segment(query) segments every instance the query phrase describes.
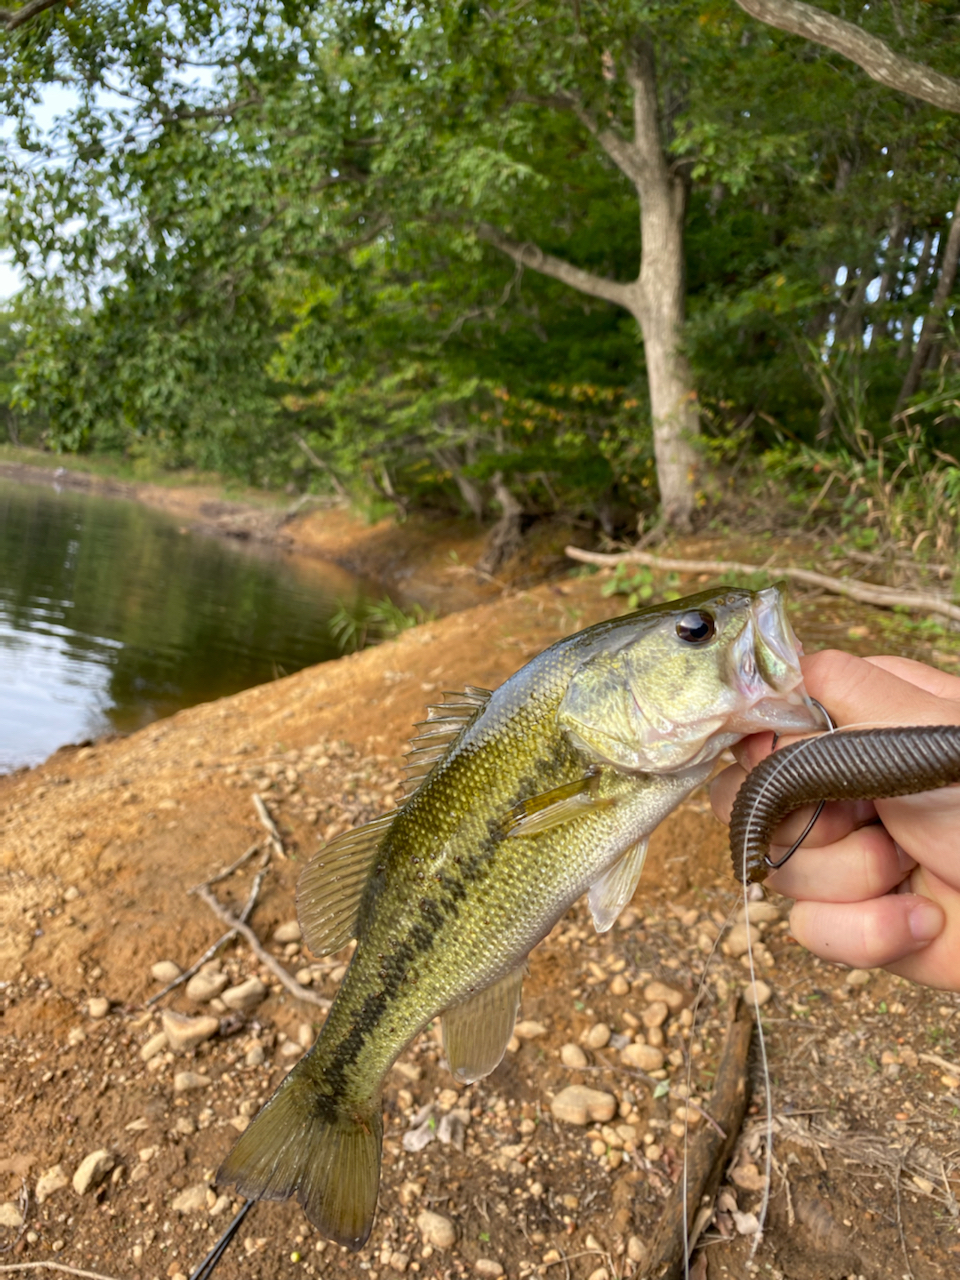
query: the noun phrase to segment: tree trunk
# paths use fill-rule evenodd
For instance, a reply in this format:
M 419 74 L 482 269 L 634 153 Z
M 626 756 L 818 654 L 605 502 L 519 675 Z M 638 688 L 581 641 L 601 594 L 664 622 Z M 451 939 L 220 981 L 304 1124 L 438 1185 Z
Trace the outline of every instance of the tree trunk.
M 960 255 L 960 198 L 954 208 L 942 258 L 940 276 L 931 306 L 923 321 L 921 332 L 911 364 L 899 394 L 896 410 L 900 410 L 902 406 L 919 388 L 922 375 L 929 362 L 935 357 L 942 338 L 941 325 L 949 296 L 955 283 Z

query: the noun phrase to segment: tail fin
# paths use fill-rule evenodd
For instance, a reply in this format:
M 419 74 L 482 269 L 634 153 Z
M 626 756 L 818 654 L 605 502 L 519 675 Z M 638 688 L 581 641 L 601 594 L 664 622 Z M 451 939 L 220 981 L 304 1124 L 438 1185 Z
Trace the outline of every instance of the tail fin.
M 251 1199 L 283 1200 L 295 1194 L 309 1219 L 324 1236 L 358 1251 L 369 1237 L 375 1217 L 379 1187 L 382 1129 L 382 1119 L 378 1098 L 363 1114 L 336 1108 L 294 1070 L 238 1140 L 218 1172 L 217 1183 L 235 1183 L 239 1193 Z

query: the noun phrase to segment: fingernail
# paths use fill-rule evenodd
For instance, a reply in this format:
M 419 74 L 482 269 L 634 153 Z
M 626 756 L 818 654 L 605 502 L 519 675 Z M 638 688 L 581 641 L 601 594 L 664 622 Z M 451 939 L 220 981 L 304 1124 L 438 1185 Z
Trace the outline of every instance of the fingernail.
M 908 924 L 911 936 L 917 943 L 925 943 L 931 941 L 940 934 L 943 928 L 944 918 L 942 910 L 930 901 L 921 901 L 911 909 L 908 915 Z
M 900 871 L 905 874 L 911 871 L 918 865 L 915 859 L 904 850 L 898 843 L 894 842 L 894 846 L 898 861 Z

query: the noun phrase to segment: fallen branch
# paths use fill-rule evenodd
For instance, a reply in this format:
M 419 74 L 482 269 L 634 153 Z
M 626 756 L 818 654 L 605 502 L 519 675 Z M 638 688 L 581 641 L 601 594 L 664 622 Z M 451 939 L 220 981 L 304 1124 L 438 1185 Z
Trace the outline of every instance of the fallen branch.
M 272 846 L 278 856 L 285 859 L 287 855 L 284 848 L 282 838 L 261 796 L 257 793 L 253 793 L 252 800 L 259 819 L 269 835 Z
M 56 1271 L 79 1277 L 83 1277 L 87 1280 L 115 1280 L 115 1278 L 46 1260 L 0 1265 L 0 1272 L 14 1272 L 41 1269 Z
M 216 899 L 211 890 L 205 885 L 198 885 L 194 891 L 199 898 L 206 903 L 216 916 L 244 938 L 256 956 L 297 999 L 314 1005 L 327 1011 L 332 1003 L 329 999 L 319 996 L 299 983 L 263 946 L 254 932 L 247 924 L 236 917 Z
M 212 959 L 220 949 L 237 936 L 237 930 L 231 928 L 206 950 L 196 962 L 158 992 L 146 1001 L 146 1007 L 150 1007 L 175 988 L 186 982 L 199 971 L 202 966 Z M 263 863 L 254 879 L 248 899 L 239 917 L 240 923 L 245 923 L 254 909 L 258 895 L 269 866 L 269 853 L 266 853 Z M 193 893 L 201 886 L 196 886 L 188 892 Z M 222 874 L 214 879 L 218 880 L 224 878 Z
M 636 550 L 613 554 L 592 552 L 568 545 L 564 550 L 570 558 L 581 562 L 606 566 L 635 563 L 662 570 L 689 573 L 708 573 L 712 574 L 737 573 L 751 574 L 763 572 L 773 577 L 783 577 L 821 588 L 832 593 L 847 596 L 859 602 L 886 608 L 903 607 L 916 611 L 923 610 L 940 613 L 960 622 L 960 608 L 939 596 L 923 593 L 902 591 L 852 580 L 831 577 L 811 570 L 727 561 L 674 559 Z
M 955 1076 L 960 1076 L 960 1065 L 951 1062 L 935 1054 L 925 1053 L 918 1053 L 919 1060 L 937 1066 L 943 1070 Z
M 242 855 L 227 867 L 202 882 L 210 886 L 226 879 L 248 862 L 261 847 L 260 842 L 255 842 Z
M 752 1016 L 745 1005 L 737 1001 L 733 1010 L 709 1103 L 709 1109 L 727 1135 L 722 1138 L 714 1129 L 704 1129 L 689 1143 L 683 1175 L 666 1203 L 647 1253 L 641 1273 L 650 1280 L 678 1280 L 683 1275 L 698 1234 L 696 1227 L 706 1225 L 701 1210 L 712 1204 L 743 1123 L 748 1099 L 747 1063 L 753 1028 Z

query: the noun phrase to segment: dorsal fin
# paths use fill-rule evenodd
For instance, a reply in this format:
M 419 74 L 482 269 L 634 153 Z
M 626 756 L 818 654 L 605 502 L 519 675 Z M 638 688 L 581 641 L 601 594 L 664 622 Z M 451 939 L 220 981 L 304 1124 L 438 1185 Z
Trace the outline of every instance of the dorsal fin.
M 396 816 L 396 810 L 336 838 L 318 852 L 307 865 L 300 878 L 297 891 L 297 911 L 303 937 L 312 952 L 319 957 L 337 951 L 356 935 L 357 914 L 361 897 L 382 839 Z
M 406 754 L 404 767 L 407 775 L 404 785 L 404 799 L 408 799 L 416 792 L 438 763 L 482 713 L 491 695 L 491 691 L 468 684 L 462 692 L 444 691 L 444 703 L 427 707 L 427 719 L 414 727 L 423 730 L 410 740 L 411 750 Z

